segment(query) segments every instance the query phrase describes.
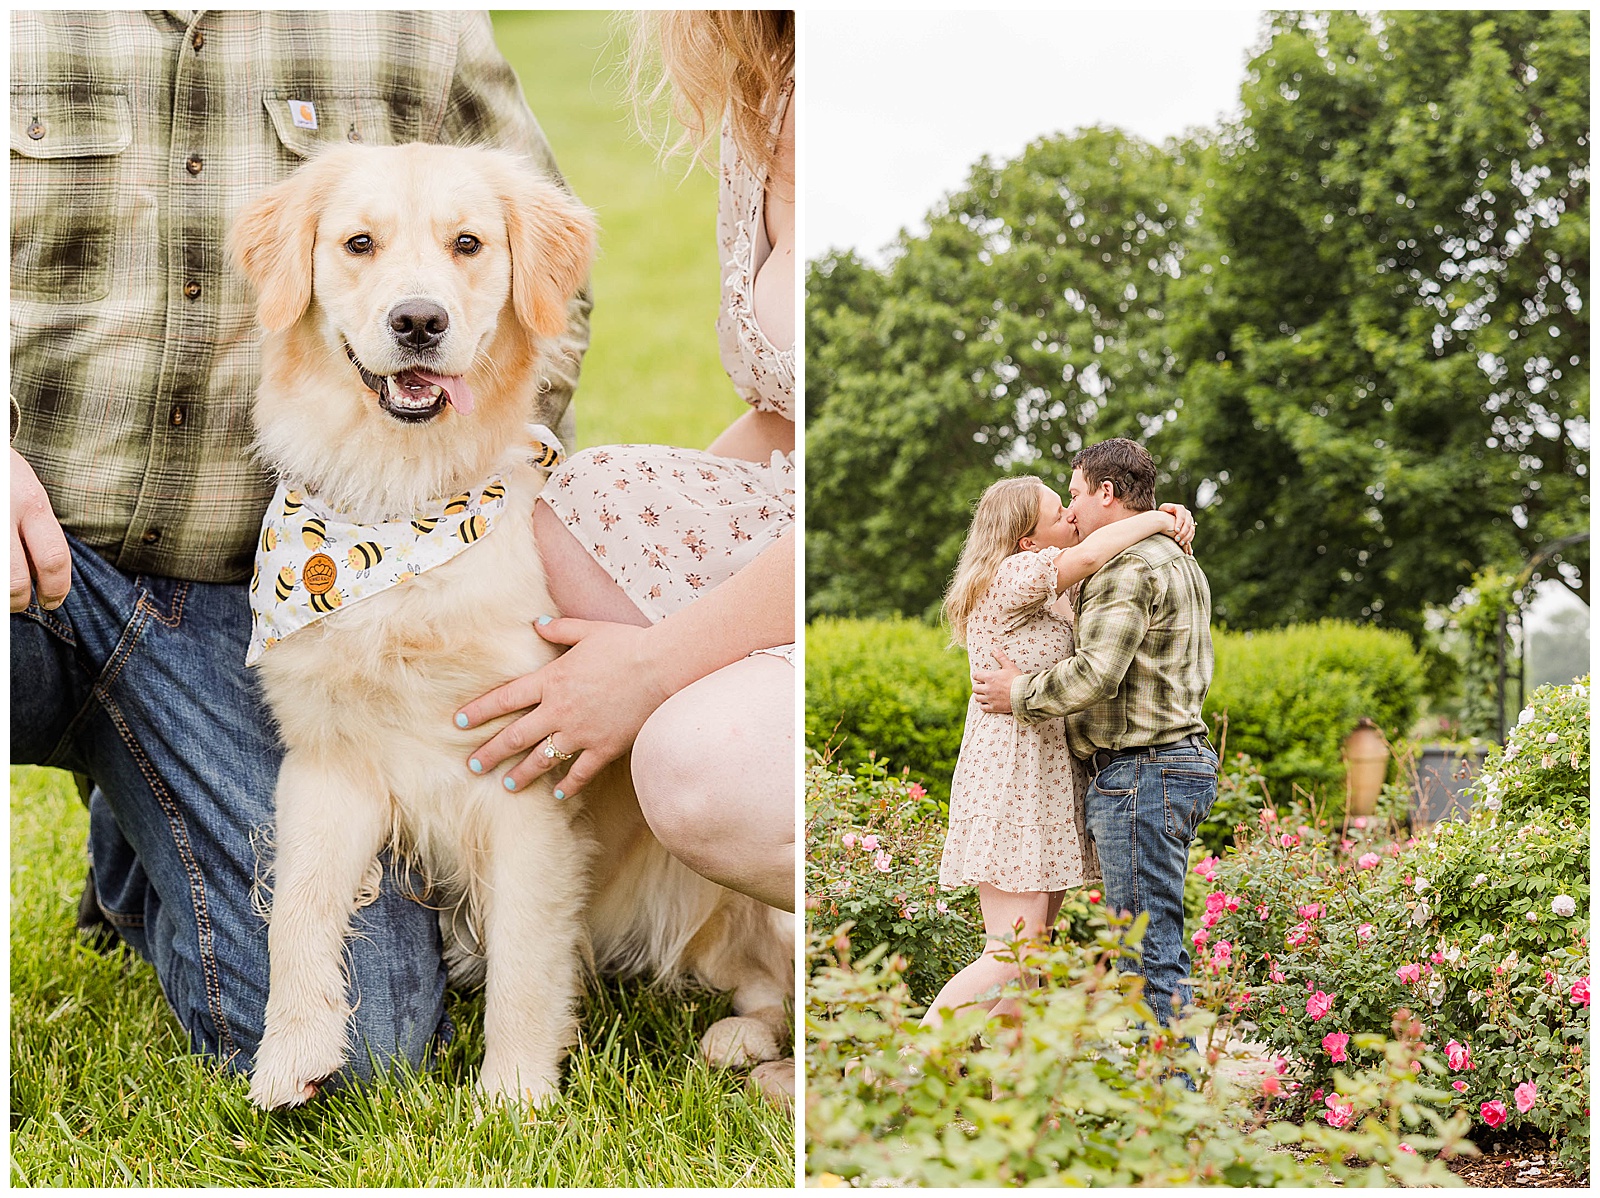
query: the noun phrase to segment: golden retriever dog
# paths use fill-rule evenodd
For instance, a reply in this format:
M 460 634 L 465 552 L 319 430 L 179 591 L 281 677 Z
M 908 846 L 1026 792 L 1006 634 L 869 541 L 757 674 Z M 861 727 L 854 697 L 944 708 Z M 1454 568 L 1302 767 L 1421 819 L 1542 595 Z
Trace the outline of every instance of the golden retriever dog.
M 246 208 L 230 233 L 229 254 L 256 289 L 264 335 L 262 377 L 254 411 L 259 451 L 283 479 L 261 546 L 276 542 L 272 522 L 305 508 L 335 511 L 358 527 L 423 527 L 461 514 L 454 556 L 363 594 L 381 541 L 337 548 L 323 519 L 305 521 L 306 545 L 335 550 L 253 582 L 307 606 L 311 621 L 263 643 L 258 672 L 287 749 L 278 784 L 269 936 L 270 990 L 249 1096 L 262 1109 L 299 1105 L 344 1064 L 350 1051 L 343 943 L 364 890 L 397 883 L 377 868 L 385 846 L 420 868 L 439 914 L 452 979 L 484 984 L 486 1052 L 479 1085 L 488 1097 L 539 1106 L 557 1094 L 560 1062 L 575 1038 L 577 1005 L 590 969 L 697 983 L 732 993 L 736 1015 L 712 1025 L 701 1050 L 715 1064 L 737 1064 L 787 1055 L 785 1002 L 793 1000 L 794 918 L 702 879 L 669 856 L 652 837 L 633 796 L 626 760 L 611 766 L 573 801 L 555 801 L 551 772 L 515 796 L 465 768 L 469 754 L 505 723 L 459 731 L 452 714 L 464 703 L 556 656 L 530 623 L 552 609 L 529 519 L 550 466 L 526 447 L 543 357 L 567 327 L 568 303 L 588 275 L 597 233 L 591 212 L 521 159 L 495 150 L 418 145 L 330 148 Z M 476 525 L 472 504 L 499 515 Z

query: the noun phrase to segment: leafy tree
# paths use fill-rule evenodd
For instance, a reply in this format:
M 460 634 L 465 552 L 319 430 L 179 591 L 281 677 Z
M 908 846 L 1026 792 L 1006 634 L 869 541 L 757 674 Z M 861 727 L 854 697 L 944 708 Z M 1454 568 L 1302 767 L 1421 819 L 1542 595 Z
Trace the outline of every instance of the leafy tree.
M 1211 244 L 1182 283 L 1185 324 L 1177 336 L 1189 406 L 1176 456 L 1207 477 L 1203 545 L 1221 619 L 1246 628 L 1331 616 L 1386 622 L 1416 633 L 1426 601 L 1445 602 L 1485 562 L 1514 568 L 1543 544 L 1587 526 L 1588 20 L 1583 12 L 1390 12 L 1377 21 L 1353 13 L 1274 13 L 1267 48 L 1249 64 L 1242 122 L 1223 131 L 1206 197 Z M 1587 547 L 1566 553 L 1563 577 L 1588 601 Z
M 808 611 L 847 614 L 931 612 L 955 560 L 974 498 L 999 474 L 1028 471 L 1064 486 L 1071 457 L 1084 443 L 1119 434 L 1142 438 L 1164 471 L 1160 494 L 1203 508 L 1199 543 L 1220 619 L 1236 627 L 1263 627 L 1333 616 L 1419 631 L 1425 604 L 1446 602 L 1485 564 L 1516 571 L 1529 556 L 1588 526 L 1588 14 L 1568 12 L 1274 13 L 1243 88 L 1244 117 L 1214 133 L 1156 148 L 1108 128 L 1040 139 L 1010 163 L 984 161 L 881 272 L 846 254 L 813 263 L 808 278 Z M 1544 562 L 1588 601 L 1588 552 L 1585 544 L 1565 548 Z
M 851 255 L 831 255 L 808 271 L 807 592 L 809 613 L 928 613 L 937 606 L 979 493 L 1004 472 L 1035 473 L 1062 490 L 1070 474 L 1069 459 L 1084 443 L 1110 436 L 1152 434 L 1176 415 L 1168 375 L 1174 359 L 1164 331 L 1167 295 L 1185 253 L 1181 235 L 1196 216 L 1171 198 L 1185 193 L 1190 164 L 1184 147 L 1156 148 L 1110 129 L 1040 139 L 1011 163 L 978 162 L 966 186 L 931 216 L 926 237 L 901 237 L 893 264 L 876 276 Z

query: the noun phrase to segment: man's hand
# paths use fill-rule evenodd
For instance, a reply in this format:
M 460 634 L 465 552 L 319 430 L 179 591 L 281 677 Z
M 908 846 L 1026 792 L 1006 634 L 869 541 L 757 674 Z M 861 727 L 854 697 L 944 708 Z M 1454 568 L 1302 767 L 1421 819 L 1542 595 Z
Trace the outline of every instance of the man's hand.
M 10 452 L 11 480 L 10 500 L 11 520 L 11 611 L 15 613 L 27 608 L 32 593 L 36 590 L 41 607 L 50 611 L 60 606 L 69 591 L 71 582 L 71 556 L 65 535 L 55 517 L 49 500 L 31 465 L 13 448 Z
M 984 712 L 1011 714 L 1011 688 L 1013 680 L 1023 673 L 997 648 L 994 652 L 1000 664 L 998 668 L 991 670 L 974 670 L 972 676 L 974 696 Z

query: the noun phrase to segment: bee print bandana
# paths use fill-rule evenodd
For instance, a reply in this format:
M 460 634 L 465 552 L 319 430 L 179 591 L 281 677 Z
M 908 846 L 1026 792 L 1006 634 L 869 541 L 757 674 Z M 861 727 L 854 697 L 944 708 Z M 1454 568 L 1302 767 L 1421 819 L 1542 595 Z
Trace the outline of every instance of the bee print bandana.
M 406 518 L 374 524 L 356 522 L 285 480 L 280 482 L 265 514 L 250 587 L 252 633 L 245 664 L 252 667 L 275 643 L 323 617 L 447 562 L 489 533 L 508 505 L 503 475 L 497 471 L 478 487 L 435 501 Z M 538 438 L 527 452 L 530 462 L 547 470 L 562 457 L 558 441 L 547 429 L 535 428 Z

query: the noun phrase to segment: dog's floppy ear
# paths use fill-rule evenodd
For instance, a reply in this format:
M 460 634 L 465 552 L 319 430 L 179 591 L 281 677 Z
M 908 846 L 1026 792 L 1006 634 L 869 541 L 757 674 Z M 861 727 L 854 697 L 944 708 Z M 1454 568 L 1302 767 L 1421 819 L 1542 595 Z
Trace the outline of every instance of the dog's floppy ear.
M 258 297 L 258 319 L 269 331 L 279 331 L 293 325 L 305 311 L 311 299 L 313 266 L 312 257 L 319 206 L 318 167 L 313 163 L 301 168 L 248 205 L 236 218 L 227 240 L 228 255 L 254 286 Z
M 529 167 L 519 165 L 506 167 L 500 187 L 511 253 L 512 299 L 518 322 L 540 336 L 553 337 L 563 332 L 568 324 L 567 302 L 587 279 L 596 250 L 597 224 L 593 213 L 560 187 Z

